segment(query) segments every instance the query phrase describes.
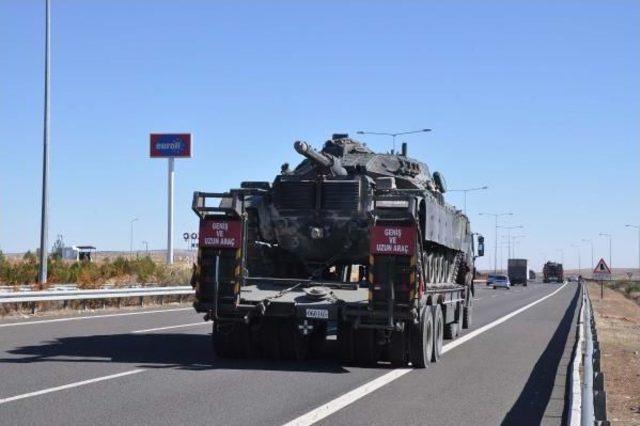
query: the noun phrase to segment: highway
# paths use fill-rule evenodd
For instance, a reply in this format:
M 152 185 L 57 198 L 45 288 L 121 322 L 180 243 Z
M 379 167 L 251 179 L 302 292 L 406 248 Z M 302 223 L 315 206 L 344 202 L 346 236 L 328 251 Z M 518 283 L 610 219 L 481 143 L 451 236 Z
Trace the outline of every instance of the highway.
M 524 287 L 494 290 L 480 286 L 476 288 L 473 326 L 454 342 L 445 341 L 445 353 L 439 362 L 423 370 L 395 369 L 381 363 L 376 369 L 340 365 L 331 355 L 304 363 L 257 360 L 215 360 L 210 343 L 211 323 L 206 323 L 190 308 L 150 308 L 145 311 L 106 312 L 72 317 L 0 320 L 0 425 L 98 424 L 205 424 L 243 425 L 312 424 L 436 424 L 440 425 L 561 424 L 564 416 L 566 369 L 574 342 L 578 300 L 577 284 L 535 284 Z

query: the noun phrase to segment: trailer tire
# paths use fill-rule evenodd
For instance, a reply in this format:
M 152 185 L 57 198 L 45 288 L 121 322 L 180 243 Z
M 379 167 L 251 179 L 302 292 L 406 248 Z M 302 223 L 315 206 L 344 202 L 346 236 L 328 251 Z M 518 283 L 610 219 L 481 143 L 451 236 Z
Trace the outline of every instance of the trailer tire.
M 213 325 L 212 340 L 212 347 L 217 358 L 230 358 L 234 355 L 233 351 L 231 334 L 231 330 L 221 324 L 216 323 Z
M 402 367 L 406 366 L 407 362 L 406 339 L 406 329 L 402 331 L 393 331 L 391 335 L 390 340 L 388 347 L 388 357 L 390 362 L 393 367 Z
M 442 310 L 440 305 L 437 304 L 432 307 L 433 317 L 434 330 L 433 337 L 434 341 L 432 354 L 431 359 L 432 362 L 437 362 L 440 358 L 442 352 L 443 342 L 443 334 L 444 324 Z
M 355 357 L 358 364 L 365 365 L 372 365 L 376 363 L 378 358 L 376 350 L 377 346 L 374 338 L 375 336 L 374 330 L 368 329 L 359 329 L 355 331 Z
M 269 359 L 275 360 L 279 360 L 281 355 L 280 347 L 279 324 L 275 319 L 264 318 L 262 325 L 262 330 L 260 334 L 261 338 L 261 345 L 263 356 Z
M 469 300 L 467 305 L 463 307 L 463 311 L 462 326 L 463 329 L 469 329 L 472 325 L 473 302 L 473 298 L 470 294 L 469 296 Z
M 337 327 L 337 341 L 339 358 L 341 362 L 346 363 L 354 363 L 354 330 L 351 323 L 339 321 Z
M 433 318 L 430 306 L 426 305 L 420 310 L 419 322 L 416 324 L 412 324 L 410 330 L 410 358 L 413 368 L 425 368 L 430 361 L 433 347 Z

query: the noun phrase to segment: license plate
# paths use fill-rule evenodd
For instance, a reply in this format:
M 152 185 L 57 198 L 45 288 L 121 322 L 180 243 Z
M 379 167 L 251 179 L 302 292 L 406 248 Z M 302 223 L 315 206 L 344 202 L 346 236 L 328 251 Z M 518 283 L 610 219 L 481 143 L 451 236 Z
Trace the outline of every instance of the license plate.
M 306 308 L 306 317 L 312 319 L 323 319 L 328 320 L 329 318 L 329 314 L 328 310 L 324 309 L 312 309 L 308 308 L 307 310 Z

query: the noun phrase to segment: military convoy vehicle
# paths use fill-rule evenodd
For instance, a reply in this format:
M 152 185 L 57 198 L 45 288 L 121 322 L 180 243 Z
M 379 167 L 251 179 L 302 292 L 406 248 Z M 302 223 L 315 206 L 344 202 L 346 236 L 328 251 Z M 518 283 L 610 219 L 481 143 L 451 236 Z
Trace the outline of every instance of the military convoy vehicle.
M 419 369 L 440 357 L 444 338 L 453 339 L 472 322 L 474 258 L 484 253 L 484 238 L 471 232 L 468 218 L 444 200 L 446 186 L 443 174 L 430 172 L 427 165 L 408 156 L 406 143 L 399 153 L 378 154 L 344 134 L 336 134 L 318 152 L 305 142 L 295 142 L 294 149 L 305 158 L 294 169 L 285 163 L 273 182 L 242 182 L 239 188 L 220 193 L 194 192 L 192 209 L 200 218 L 199 249 L 192 280 L 196 293 L 194 307 L 213 323 L 213 348 L 219 357 L 244 357 L 258 355 L 274 358 L 303 359 L 326 348 L 328 334 L 337 334 L 337 349 L 343 361 L 371 364 L 381 360 L 396 366 L 411 364 Z
M 527 287 L 528 282 L 528 278 L 527 259 L 508 259 L 508 263 L 507 274 L 511 285 L 516 285 L 520 284 Z
M 549 261 L 544 264 L 543 270 L 543 282 L 548 283 L 553 280 L 559 283 L 563 282 L 564 278 L 563 273 L 563 264 Z

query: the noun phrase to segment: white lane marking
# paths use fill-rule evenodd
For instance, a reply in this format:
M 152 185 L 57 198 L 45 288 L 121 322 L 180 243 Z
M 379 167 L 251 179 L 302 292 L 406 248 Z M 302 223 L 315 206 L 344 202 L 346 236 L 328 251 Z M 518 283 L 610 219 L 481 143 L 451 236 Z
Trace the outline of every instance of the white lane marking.
M 293 420 L 283 426 L 304 426 L 311 425 L 323 419 L 358 400 L 372 392 L 412 371 L 410 368 L 396 369 L 365 384 L 317 408 L 312 410 Z M 454 341 L 443 346 L 442 353 L 445 353 L 504 322 L 556 294 L 564 287 L 564 285 L 553 292 L 531 303 L 508 314 L 465 335 Z
M 27 325 L 51 323 L 63 322 L 81 320 L 86 319 L 105 318 L 136 315 L 140 315 L 158 313 L 182 311 L 189 310 L 194 310 L 190 307 L 188 308 L 181 308 L 157 310 L 137 312 L 98 315 L 78 317 L 59 318 L 55 319 L 30 321 L 0 324 L 0 328 L 18 326 L 23 325 Z
M 64 390 L 98 382 L 109 380 L 138 373 L 145 371 L 144 369 L 137 369 L 115 374 L 96 378 L 50 388 L 28 393 L 5 398 L 0 399 L 0 405 L 3 404 L 19 400 L 37 396 L 50 393 Z
M 474 298 L 474 300 L 477 300 L 475 301 L 480 300 L 483 298 Z
M 184 324 L 170 326 L 154 328 L 149 329 L 139 330 L 132 331 L 132 333 L 143 333 L 156 331 L 172 329 L 188 327 L 202 325 L 210 325 L 210 323 L 209 322 L 199 321 L 201 322 Z

